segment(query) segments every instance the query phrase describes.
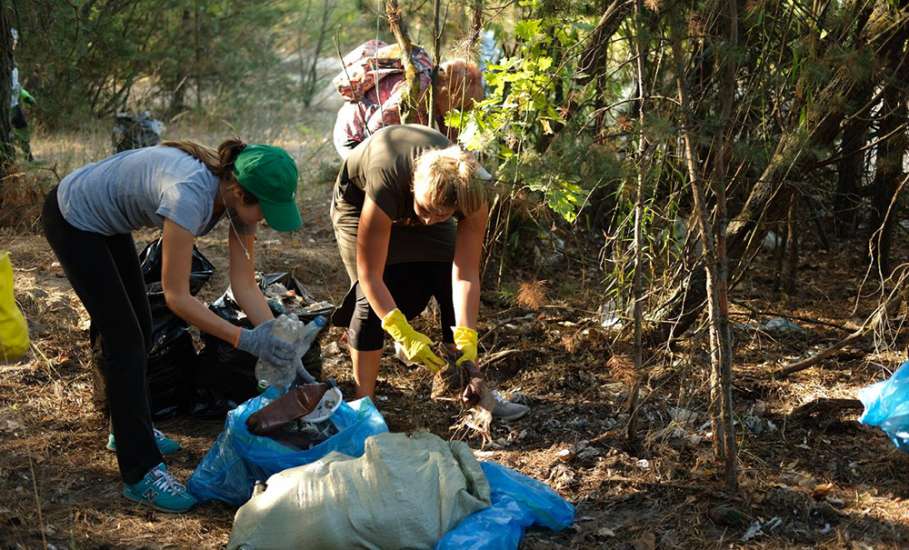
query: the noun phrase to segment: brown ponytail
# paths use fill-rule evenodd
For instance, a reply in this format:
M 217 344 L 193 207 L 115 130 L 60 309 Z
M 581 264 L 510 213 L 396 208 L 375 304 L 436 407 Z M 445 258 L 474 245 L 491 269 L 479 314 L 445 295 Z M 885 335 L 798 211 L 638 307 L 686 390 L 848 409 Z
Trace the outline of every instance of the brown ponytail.
M 201 162 L 220 180 L 230 183 L 238 184 L 233 172 L 236 158 L 247 145 L 238 138 L 232 138 L 221 143 L 217 150 L 207 146 L 188 140 L 164 141 L 160 145 L 176 148 L 188 154 Z M 251 204 L 258 202 L 255 196 L 244 189 L 244 203 Z

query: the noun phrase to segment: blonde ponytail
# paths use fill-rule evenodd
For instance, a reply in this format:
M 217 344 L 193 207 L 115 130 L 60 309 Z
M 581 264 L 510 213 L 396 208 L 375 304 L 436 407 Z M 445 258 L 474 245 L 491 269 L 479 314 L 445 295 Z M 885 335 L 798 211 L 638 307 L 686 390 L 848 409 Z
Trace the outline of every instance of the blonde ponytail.
M 473 177 L 479 166 L 473 155 L 464 151 L 457 144 L 447 148 L 428 151 L 416 158 L 414 172 L 414 192 L 422 194 L 426 199 L 429 207 L 435 210 L 458 209 L 466 216 L 481 208 L 486 202 L 486 190 L 484 184 Z

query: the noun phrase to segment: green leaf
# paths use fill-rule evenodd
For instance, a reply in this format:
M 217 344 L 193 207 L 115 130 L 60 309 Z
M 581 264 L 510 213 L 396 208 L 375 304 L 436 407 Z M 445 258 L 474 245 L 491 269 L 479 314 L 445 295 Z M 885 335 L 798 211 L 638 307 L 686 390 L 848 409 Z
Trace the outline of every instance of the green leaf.
M 542 23 L 540 19 L 526 19 L 518 22 L 515 26 L 515 35 L 519 38 L 525 41 L 532 41 L 533 38 L 540 33 L 541 23 Z

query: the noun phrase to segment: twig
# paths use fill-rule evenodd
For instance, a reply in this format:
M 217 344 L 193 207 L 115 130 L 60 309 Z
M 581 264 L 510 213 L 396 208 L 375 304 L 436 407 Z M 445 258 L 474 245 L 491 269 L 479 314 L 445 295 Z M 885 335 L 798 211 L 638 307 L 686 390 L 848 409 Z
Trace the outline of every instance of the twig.
M 48 370 L 48 376 L 52 375 L 58 379 L 61 379 L 60 375 L 53 366 L 50 361 L 33 340 L 29 343 L 34 350 L 34 351 L 38 353 L 44 361 L 46 366 Z
M 44 550 L 47 550 L 48 546 L 45 533 L 45 529 L 39 495 L 38 493 L 36 477 L 34 466 L 31 455 L 27 455 L 31 473 L 33 489 L 36 504 L 39 526 Z
M 484 368 L 501 361 L 507 357 L 515 354 L 519 354 L 524 352 L 526 350 L 514 349 L 508 349 L 489 354 L 483 357 L 483 364 Z
M 825 417 L 845 411 L 852 410 L 862 410 L 863 406 L 862 401 L 855 399 L 841 399 L 819 398 L 801 406 L 792 411 L 788 416 L 793 419 L 799 419 L 813 415 L 817 413 L 824 413 Z
M 806 359 L 792 363 L 787 366 L 770 373 L 770 377 L 775 379 L 784 378 L 793 373 L 808 369 L 823 360 L 832 355 L 840 349 L 862 337 L 868 329 L 864 324 L 861 328 L 822 351 Z

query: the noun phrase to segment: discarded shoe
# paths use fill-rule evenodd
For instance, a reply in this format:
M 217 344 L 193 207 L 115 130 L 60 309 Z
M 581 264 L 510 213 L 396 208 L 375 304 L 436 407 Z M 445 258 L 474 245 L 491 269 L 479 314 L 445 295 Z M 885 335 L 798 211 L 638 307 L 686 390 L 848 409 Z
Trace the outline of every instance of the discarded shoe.
M 524 416 L 530 411 L 530 407 L 526 405 L 509 401 L 502 397 L 497 391 L 492 391 L 495 401 L 495 405 L 491 412 L 494 418 L 506 421 L 516 420 Z
M 127 498 L 136 502 L 147 504 L 160 511 L 171 513 L 179 513 L 186 512 L 196 504 L 195 498 L 167 470 L 164 464 L 160 463 L 149 471 L 137 484 L 125 485 L 122 494 Z
M 155 441 L 159 450 L 162 455 L 171 455 L 181 450 L 182 446 L 177 442 L 169 438 L 158 429 L 154 429 L 153 432 Z M 112 432 L 109 436 L 106 448 L 111 451 L 116 452 L 116 442 Z
M 246 422 L 247 427 L 251 433 L 258 435 L 265 435 L 309 414 L 318 406 L 322 398 L 330 388 L 329 384 L 321 383 L 317 384 L 306 384 L 292 388 L 286 394 L 275 400 L 249 417 Z

